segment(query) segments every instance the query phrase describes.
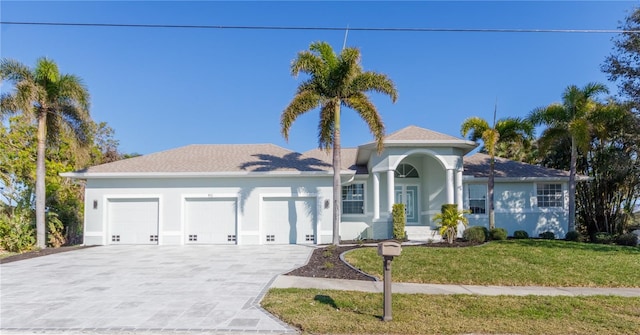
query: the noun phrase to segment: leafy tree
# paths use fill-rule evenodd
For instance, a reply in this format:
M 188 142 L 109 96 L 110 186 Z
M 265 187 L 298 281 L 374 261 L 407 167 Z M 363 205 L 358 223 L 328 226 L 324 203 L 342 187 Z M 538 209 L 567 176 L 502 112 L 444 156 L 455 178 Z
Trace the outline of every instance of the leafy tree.
M 605 63 L 601 67 L 602 71 L 608 74 L 611 81 L 618 81 L 618 86 L 622 94 L 634 102 L 637 111 L 640 106 L 640 8 L 637 8 L 620 24 L 619 29 L 623 31 L 620 35 L 613 39 L 614 49 L 612 53 L 605 59 Z
M 548 146 L 544 144 L 560 138 L 565 138 L 568 134 L 571 143 L 570 150 L 569 203 L 568 231 L 575 230 L 576 167 L 578 156 L 578 148 L 586 152 L 590 142 L 590 117 L 597 107 L 595 99 L 598 94 L 609 92 L 604 85 L 597 83 L 590 83 L 581 88 L 571 85 L 566 88 L 562 96 L 562 103 L 554 103 L 545 107 L 536 108 L 528 116 L 529 121 L 535 125 L 547 125 L 539 140 L 541 155 Z
M 341 107 L 347 107 L 358 113 L 368 126 L 376 141 L 378 152 L 382 152 L 385 129 L 380 116 L 375 106 L 370 100 L 366 93 L 372 91 L 388 95 L 394 103 L 397 98 L 397 91 L 393 82 L 386 75 L 363 70 L 360 64 L 361 54 L 357 48 L 344 48 L 338 56 L 327 42 L 314 42 L 310 46 L 308 51 L 301 51 L 292 62 L 291 69 L 291 75 L 296 76 L 300 73 L 306 74 L 310 77 L 300 84 L 293 99 L 282 113 L 281 118 L 281 131 L 285 139 L 288 139 L 291 126 L 298 116 L 320 107 L 320 119 L 318 129 L 318 135 L 319 147 L 328 151 L 331 147 L 333 151 L 332 163 L 333 167 L 333 244 L 337 246 L 340 242 L 339 234 L 341 207 L 341 196 L 340 173 L 341 169 L 340 142 L 341 129 L 340 124 Z
M 89 93 L 79 77 L 68 74 L 61 74 L 56 63 L 48 58 L 39 58 L 33 70 L 17 61 L 9 59 L 3 59 L 0 63 L 0 79 L 11 82 L 16 90 L 9 94 L 3 94 L 0 101 L 0 115 L 19 113 L 27 120 L 35 120 L 37 127 L 36 182 L 35 188 L 37 244 L 38 248 L 46 248 L 45 223 L 46 189 L 45 180 L 46 172 L 45 163 L 46 145 L 57 145 L 60 132 L 66 132 L 73 135 L 74 145 L 85 147 L 89 141 L 89 134 L 87 125 L 90 120 L 89 113 Z
M 449 244 L 452 244 L 454 240 L 457 235 L 458 229 L 458 225 L 461 224 L 465 227 L 468 225 L 468 218 L 464 215 L 471 212 L 467 210 L 459 210 L 456 204 L 446 204 L 441 207 L 441 212 L 434 215 L 433 220 L 435 222 L 440 226 L 439 232 L 441 236 L 446 237 Z
M 461 134 L 466 137 L 469 133 L 469 140 L 476 141 L 482 138 L 483 146 L 480 151 L 487 153 L 491 156 L 490 165 L 490 170 L 488 184 L 489 212 L 489 223 L 490 229 L 495 228 L 494 191 L 495 178 L 494 173 L 496 150 L 499 144 L 501 148 L 508 147 L 519 147 L 525 149 L 531 147 L 531 142 L 533 139 L 533 125 L 526 120 L 511 117 L 501 119 L 496 122 L 494 114 L 494 125 L 491 127 L 487 121 L 479 117 L 471 117 L 465 120 L 461 126 Z M 507 150 L 506 150 L 497 155 L 507 158 L 513 159 Z

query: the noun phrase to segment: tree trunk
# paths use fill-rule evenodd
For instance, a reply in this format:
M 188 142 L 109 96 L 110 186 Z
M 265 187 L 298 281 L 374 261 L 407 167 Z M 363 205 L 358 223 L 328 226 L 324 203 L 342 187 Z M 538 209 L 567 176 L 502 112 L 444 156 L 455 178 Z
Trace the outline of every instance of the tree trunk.
M 339 233 L 340 226 L 341 204 L 341 188 L 340 175 L 341 167 L 340 144 L 340 104 L 338 101 L 334 117 L 334 136 L 332 148 L 333 152 L 333 226 L 333 239 L 332 243 L 336 246 L 340 244 L 340 231 Z
M 568 223 L 568 231 L 575 231 L 575 204 L 576 182 L 576 176 L 577 154 L 577 150 L 575 138 L 572 135 L 571 140 L 571 148 L 570 165 L 569 186 Z
M 45 163 L 46 123 L 47 113 L 46 108 L 42 108 L 38 111 L 37 122 L 38 120 L 37 139 L 37 151 L 36 174 L 36 200 L 36 226 L 37 236 L 36 234 L 37 247 L 42 249 L 46 248 L 46 230 L 45 217 L 46 195 L 45 178 L 46 174 Z
M 490 173 L 488 181 L 488 186 L 489 208 L 489 228 L 494 230 L 495 226 L 495 222 L 494 199 L 494 179 L 495 159 L 495 155 L 493 154 L 490 161 Z

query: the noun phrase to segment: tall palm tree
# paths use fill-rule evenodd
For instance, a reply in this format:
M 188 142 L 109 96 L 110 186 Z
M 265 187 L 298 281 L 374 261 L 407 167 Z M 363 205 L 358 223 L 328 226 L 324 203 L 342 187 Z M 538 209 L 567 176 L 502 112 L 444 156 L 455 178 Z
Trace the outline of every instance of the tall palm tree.
M 490 229 L 495 228 L 494 193 L 495 176 L 494 175 L 496 150 L 498 145 L 502 144 L 527 148 L 533 139 L 533 125 L 528 121 L 512 117 L 505 118 L 495 121 L 495 111 L 493 127 L 485 120 L 479 117 L 471 117 L 465 120 L 461 126 L 461 133 L 465 138 L 469 133 L 469 139 L 475 141 L 482 139 L 483 143 L 482 152 L 486 152 L 491 156 L 490 163 L 490 170 L 488 184 L 489 212 L 489 223 Z M 505 157 L 509 159 L 514 157 Z
M 320 117 L 318 129 L 318 142 L 321 149 L 328 150 L 332 147 L 333 183 L 333 244 L 337 246 L 340 242 L 339 232 L 341 208 L 341 195 L 340 174 L 341 168 L 340 145 L 340 119 L 341 107 L 346 107 L 356 111 L 367 124 L 377 143 L 377 151 L 382 152 L 385 129 L 384 125 L 376 108 L 366 93 L 372 91 L 388 95 L 394 103 L 397 98 L 397 91 L 392 80 L 383 74 L 363 70 L 360 64 L 361 54 L 357 48 L 344 48 L 338 56 L 327 42 L 315 42 L 310 45 L 309 50 L 301 51 L 292 62 L 291 73 L 296 78 L 300 72 L 310 76 L 298 86 L 297 91 L 293 99 L 282 113 L 281 118 L 281 134 L 288 140 L 290 128 L 297 117 L 316 108 L 320 108 Z
M 45 174 L 45 152 L 47 144 L 55 144 L 59 133 L 68 131 L 80 145 L 88 144 L 89 140 L 89 94 L 81 79 L 74 75 L 60 73 L 55 62 L 46 58 L 41 58 L 37 60 L 35 68 L 31 69 L 17 61 L 9 59 L 3 59 L 0 63 L 0 80 L 11 82 L 15 88 L 13 92 L 3 94 L 0 98 L 0 115 L 20 113 L 26 119 L 37 123 L 36 183 L 35 187 L 37 244 L 39 248 L 46 248 L 45 216 L 46 196 Z
M 554 103 L 545 107 L 536 108 L 529 114 L 528 119 L 535 125 L 547 125 L 541 136 L 540 140 L 544 142 L 569 136 L 571 142 L 569 188 L 569 208 L 568 231 L 575 230 L 576 163 L 579 149 L 586 151 L 591 140 L 591 130 L 590 115 L 598 108 L 595 99 L 600 93 L 608 93 L 607 87 L 599 83 L 589 83 L 582 88 L 572 85 L 566 88 L 562 96 L 562 103 Z

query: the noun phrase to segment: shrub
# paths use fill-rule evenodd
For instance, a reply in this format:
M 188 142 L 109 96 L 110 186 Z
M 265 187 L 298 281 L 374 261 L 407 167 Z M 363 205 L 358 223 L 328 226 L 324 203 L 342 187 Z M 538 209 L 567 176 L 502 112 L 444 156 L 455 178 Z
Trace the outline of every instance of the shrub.
M 440 227 L 439 232 L 442 237 L 446 237 L 449 244 L 453 243 L 454 239 L 456 238 L 459 224 L 462 224 L 466 227 L 468 223 L 468 219 L 463 215 L 470 212 L 469 211 L 463 210 L 458 209 L 457 205 L 453 204 L 444 204 L 441 208 L 441 213 L 436 214 L 433 219 Z
M 466 229 L 463 234 L 463 239 L 470 242 L 482 243 L 486 241 L 486 237 L 485 232 L 486 228 L 481 226 L 473 226 Z
M 619 236 L 615 239 L 615 243 L 618 245 L 627 246 L 634 246 L 638 245 L 638 236 L 632 233 L 627 233 Z
M 64 226 L 62 222 L 59 218 L 57 214 L 53 212 L 48 212 L 47 214 L 48 240 L 48 244 L 50 247 L 57 248 L 65 244 L 66 240 L 64 232 Z
M 507 230 L 503 228 L 494 228 L 490 230 L 491 239 L 494 240 L 506 240 L 508 235 Z
M 13 215 L 6 213 L 0 213 L 0 246 L 7 251 L 12 252 L 24 252 L 33 249 L 35 244 L 35 232 L 29 214 L 26 212 L 14 212 Z
M 597 232 L 599 233 L 595 233 L 593 238 L 593 242 L 600 244 L 612 244 L 614 241 L 614 237 L 612 234 L 605 232 Z
M 539 237 L 542 239 L 552 240 L 555 239 L 555 234 L 551 231 L 546 231 L 544 232 L 539 234 Z
M 405 205 L 401 203 L 396 203 L 398 204 L 393 204 L 392 212 L 393 222 L 393 238 L 397 240 L 404 240 L 406 236 L 405 235 L 405 226 L 406 218 L 405 209 Z
M 574 230 L 573 231 L 569 231 L 565 236 L 565 240 L 570 241 L 578 242 L 582 240 L 581 235 L 580 233 Z
M 516 239 L 528 239 L 529 237 L 528 233 L 526 231 L 522 230 L 517 230 L 516 232 L 515 230 L 513 237 Z

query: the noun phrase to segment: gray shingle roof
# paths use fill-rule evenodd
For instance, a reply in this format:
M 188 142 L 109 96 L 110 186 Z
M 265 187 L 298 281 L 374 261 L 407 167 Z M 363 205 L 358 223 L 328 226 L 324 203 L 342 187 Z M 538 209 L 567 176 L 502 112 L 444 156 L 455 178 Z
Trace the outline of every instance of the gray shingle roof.
M 494 169 L 496 178 L 522 178 L 526 177 L 549 178 L 556 178 L 560 177 L 565 178 L 569 178 L 569 172 L 561 170 L 553 169 L 510 160 L 504 158 L 496 157 Z M 464 170 L 463 175 L 468 176 L 472 176 L 478 178 L 488 178 L 490 173 L 490 156 L 486 154 L 478 153 L 463 158 L 464 164 Z
M 91 167 L 77 172 L 86 173 L 169 173 L 252 172 L 289 171 L 305 172 L 318 171 L 331 171 L 331 164 L 319 159 L 303 155 L 272 144 L 224 144 L 222 145 L 192 145 Z
M 453 140 L 462 140 L 459 138 L 427 129 L 412 125 L 411 125 L 386 136 L 384 140 L 401 141 L 413 141 L 446 140 L 448 141 Z
M 356 164 L 356 161 L 358 149 L 356 148 L 341 148 L 341 170 L 351 170 L 356 171 L 356 174 L 364 174 L 368 173 L 366 166 Z M 306 152 L 305 151 L 303 155 L 307 157 L 312 157 L 321 160 L 326 163 L 332 165 L 332 151 L 327 152 L 319 149 L 314 149 Z

